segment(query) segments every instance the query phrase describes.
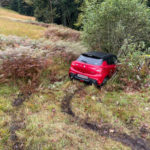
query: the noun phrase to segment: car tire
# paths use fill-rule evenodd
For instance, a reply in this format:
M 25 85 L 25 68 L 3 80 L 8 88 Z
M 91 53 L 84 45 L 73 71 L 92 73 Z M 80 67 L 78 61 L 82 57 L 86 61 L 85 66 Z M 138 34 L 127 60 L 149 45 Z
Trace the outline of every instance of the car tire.
M 109 79 L 109 77 L 105 77 L 101 85 L 102 86 L 106 84 Z
M 97 85 L 95 86 L 99 89 L 101 89 L 102 85 Z
M 72 82 L 73 80 L 73 75 L 72 77 L 69 73 L 69 77 Z

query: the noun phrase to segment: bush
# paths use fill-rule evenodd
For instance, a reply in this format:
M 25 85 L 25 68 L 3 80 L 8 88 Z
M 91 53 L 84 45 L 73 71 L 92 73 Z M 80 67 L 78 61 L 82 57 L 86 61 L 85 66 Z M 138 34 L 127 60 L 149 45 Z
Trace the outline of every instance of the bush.
M 9 59 L 4 61 L 2 65 L 2 69 L 5 77 L 13 80 L 21 79 L 25 81 L 32 80 L 32 81 L 37 79 L 39 76 L 43 68 L 43 64 L 42 63 L 39 59 L 35 58 L 21 56 L 21 57 L 14 59 Z
M 110 90 L 118 89 L 123 90 L 130 90 L 131 92 L 131 88 L 133 90 L 140 90 L 144 85 L 145 87 L 145 81 L 149 78 L 150 72 L 149 66 L 147 65 L 145 55 L 141 53 L 137 52 L 131 52 L 133 53 L 129 53 L 127 56 L 120 59 L 121 63 L 119 64 L 118 65 L 117 71 L 114 77 L 110 79 L 109 84 L 107 84 L 106 88 Z
M 1 78 L 2 76 L 1 82 L 8 81 L 12 81 L 18 84 L 21 90 L 25 93 L 29 92 L 33 92 L 35 89 L 39 84 L 39 82 L 40 76 L 42 72 L 46 67 L 47 65 L 45 61 L 37 58 L 35 58 L 24 56 L 19 56 L 21 57 L 5 60 L 3 63 L 1 69 Z M 21 81 L 21 82 L 18 81 L 22 80 Z
M 78 57 L 79 56 L 71 52 L 63 52 L 62 54 L 61 52 L 61 57 L 65 63 L 69 64 L 70 65 L 72 61 L 75 61 Z
M 58 25 L 49 25 L 49 27 L 45 33 L 45 37 L 47 38 L 55 41 L 56 40 L 62 40 L 75 41 L 79 41 L 80 39 L 80 32 L 75 30 L 71 29 Z
M 142 41 L 144 41 L 149 44 L 150 40 L 150 9 L 143 3 L 139 3 L 139 0 L 104 0 L 104 2 L 100 3 L 95 0 L 87 3 L 87 7 L 85 10 L 84 14 L 83 31 L 84 29 L 83 35 L 83 39 L 89 47 L 95 50 L 99 50 L 113 53 L 118 54 L 119 51 L 123 44 L 124 44 L 125 40 L 132 39 L 132 43 L 138 43 Z

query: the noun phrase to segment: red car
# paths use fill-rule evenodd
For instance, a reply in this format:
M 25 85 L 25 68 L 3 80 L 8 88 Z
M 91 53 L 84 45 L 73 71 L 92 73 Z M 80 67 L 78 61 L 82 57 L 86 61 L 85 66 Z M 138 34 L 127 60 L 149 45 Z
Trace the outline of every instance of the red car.
M 88 53 L 83 53 L 79 58 L 71 63 L 71 66 L 69 71 L 69 75 L 71 79 L 78 79 L 78 80 L 86 82 L 91 84 L 95 84 L 96 86 L 100 86 L 105 84 L 109 78 L 113 75 L 116 70 L 117 57 L 115 55 L 101 52 L 86 52 Z

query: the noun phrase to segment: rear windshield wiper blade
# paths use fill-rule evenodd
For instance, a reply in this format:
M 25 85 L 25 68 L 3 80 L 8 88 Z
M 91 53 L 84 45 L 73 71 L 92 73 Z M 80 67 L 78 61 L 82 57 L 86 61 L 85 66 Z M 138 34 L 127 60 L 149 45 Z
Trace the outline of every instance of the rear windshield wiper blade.
M 87 63 L 85 60 L 81 60 L 82 62 Z
M 91 58 L 100 59 L 102 58 L 96 56 L 84 54 L 82 54 L 83 56 Z

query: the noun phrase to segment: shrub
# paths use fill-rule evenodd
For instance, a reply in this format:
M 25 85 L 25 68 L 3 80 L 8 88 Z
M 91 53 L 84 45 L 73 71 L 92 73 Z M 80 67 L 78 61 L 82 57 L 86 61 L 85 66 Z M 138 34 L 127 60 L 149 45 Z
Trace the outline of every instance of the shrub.
M 71 64 L 72 61 L 76 60 L 78 56 L 75 54 L 71 52 L 63 52 L 62 54 L 61 52 L 61 57 L 65 63 L 66 62 L 67 64 Z
M 144 87 L 145 82 L 149 76 L 150 72 L 149 67 L 146 63 L 145 55 L 139 52 L 134 52 L 132 53 L 128 53 L 128 55 L 127 56 L 120 59 L 121 63 L 119 64 L 118 65 L 117 71 L 114 77 L 109 80 L 111 81 L 108 81 L 112 83 L 107 84 L 106 88 L 109 90 L 120 89 L 128 90 L 130 89 L 134 90 L 138 90 L 142 88 L 143 85 Z
M 97 2 L 97 0 L 95 0 L 91 2 L 88 2 L 84 14 L 83 31 L 84 29 L 83 35 L 83 39 L 87 45 L 91 48 L 95 50 L 100 50 L 117 54 L 126 39 L 131 39 L 132 37 L 132 43 L 137 43 L 141 41 L 150 42 L 150 19 L 149 21 L 150 15 L 150 10 L 144 3 L 140 3 L 139 0 L 104 0 L 104 2 Z
M 62 40 L 75 41 L 79 41 L 80 39 L 80 32 L 75 30 L 64 27 L 59 25 L 60 26 L 56 25 L 50 25 L 46 32 L 45 33 L 45 37 L 47 38 L 55 41 L 56 40 Z
M 29 92 L 33 92 L 38 85 L 39 83 L 40 76 L 42 72 L 46 67 L 47 65 L 45 61 L 38 58 L 34 58 L 25 56 L 19 56 L 21 57 L 10 59 L 8 59 L 3 62 L 1 69 L 1 75 L 3 78 L 4 79 L 0 81 L 6 81 L 6 80 L 15 82 L 15 83 L 19 84 L 21 90 L 26 93 Z M 21 82 L 18 81 L 22 80 L 21 81 Z
M 13 80 L 22 79 L 25 81 L 32 80 L 36 80 L 38 77 L 40 73 L 43 66 L 41 61 L 39 59 L 35 58 L 21 56 L 21 57 L 14 59 L 9 59 L 4 61 L 2 65 L 2 69 L 5 77 Z

